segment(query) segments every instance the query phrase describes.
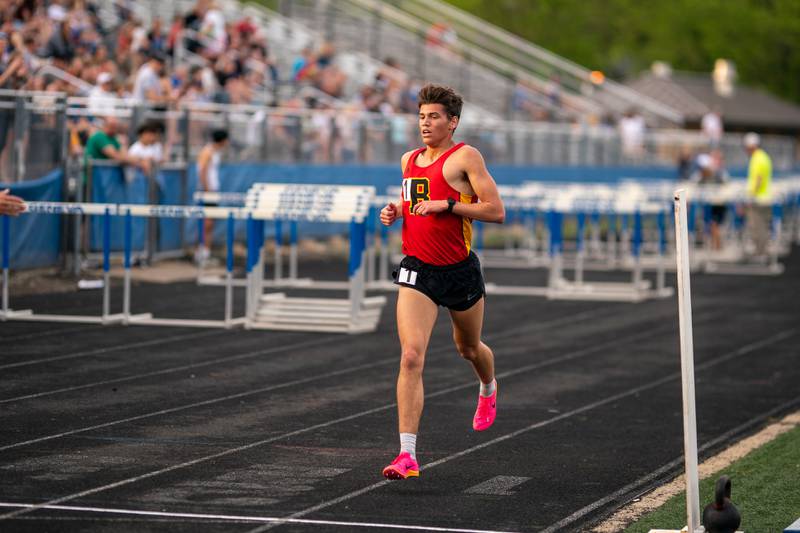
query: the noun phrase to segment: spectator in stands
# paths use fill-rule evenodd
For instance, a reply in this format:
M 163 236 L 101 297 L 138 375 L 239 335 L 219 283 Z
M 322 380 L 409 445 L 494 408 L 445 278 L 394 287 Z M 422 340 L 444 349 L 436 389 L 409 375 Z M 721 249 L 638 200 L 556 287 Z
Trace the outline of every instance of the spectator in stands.
M 89 137 L 84 153 L 84 163 L 87 173 L 89 169 L 89 162 L 94 159 L 104 159 L 113 160 L 125 165 L 131 165 L 139 168 L 146 173 L 150 172 L 151 164 L 149 160 L 130 156 L 122 146 L 118 136 L 122 131 L 121 125 L 117 118 L 112 116 L 108 116 L 104 120 L 102 127 Z
M 11 195 L 9 189 L 0 191 L 0 215 L 7 215 L 16 216 L 25 209 L 24 199 Z
M 166 40 L 166 51 L 170 56 L 174 56 L 176 47 L 182 31 L 184 30 L 184 18 L 176 14 L 173 18 Z
M 116 100 L 117 96 L 114 90 L 113 77 L 109 72 L 101 72 L 97 77 L 97 83 L 90 91 L 88 95 L 88 109 L 91 114 L 97 116 L 101 116 L 114 111 L 116 104 Z
M 718 109 L 712 109 L 701 118 L 701 129 L 708 141 L 710 148 L 715 148 L 719 146 L 723 133 L 723 124 L 721 116 Z
M 341 110 L 334 114 L 334 127 L 333 156 L 336 163 L 350 164 L 356 162 L 358 151 L 358 139 L 359 109 L 357 103 L 349 103 Z
M 755 246 L 755 256 L 757 260 L 765 261 L 767 257 L 767 247 L 770 233 L 771 211 L 771 191 L 772 163 L 770 157 L 761 147 L 761 140 L 758 134 L 751 132 L 745 135 L 743 141 L 744 147 L 750 158 L 748 170 L 747 187 L 748 202 L 746 214 L 747 231 Z
M 634 109 L 629 109 L 619 121 L 619 131 L 623 154 L 628 158 L 635 160 L 640 159 L 644 154 L 644 146 L 645 124 L 644 118 Z
M 89 138 L 93 132 L 93 128 L 91 123 L 88 118 L 89 117 L 81 116 L 69 121 L 69 153 L 72 155 L 78 156 L 84 153 L 84 150 Z
M 147 62 L 140 67 L 136 75 L 132 96 L 135 100 L 162 103 L 168 95 L 164 94 L 161 80 L 161 76 L 164 69 L 165 61 L 162 55 L 154 53 Z
M 512 115 L 519 116 L 524 120 L 533 119 L 540 108 L 535 102 L 533 98 L 534 90 L 530 82 L 526 80 L 520 80 L 515 85 L 510 102 Z
M 228 145 L 228 132 L 224 130 L 214 130 L 211 135 L 211 141 L 204 146 L 198 156 L 197 164 L 199 181 L 198 186 L 199 190 L 205 192 L 218 192 L 220 188 L 220 176 L 219 176 L 222 153 Z M 195 253 L 195 262 L 202 267 L 209 262 L 214 223 L 213 219 L 204 219 L 202 242 L 198 247 Z M 215 205 L 206 203 L 205 205 Z
M 225 22 L 225 18 L 222 12 L 212 0 L 208 5 L 208 9 L 204 12 L 202 23 L 200 27 L 200 33 L 204 37 L 203 44 L 205 51 L 209 57 L 216 57 L 225 51 L 227 44 L 227 36 Z
M 453 50 L 457 43 L 458 38 L 456 32 L 449 24 L 442 22 L 436 22 L 428 29 L 426 41 L 429 46 L 443 48 Z
M 316 71 L 316 57 L 312 47 L 305 47 L 302 51 L 300 56 L 294 60 L 292 71 L 292 79 L 295 81 L 303 81 L 313 77 Z
M 727 182 L 730 180 L 730 176 L 726 168 L 723 152 L 719 149 L 715 149 L 710 152 L 710 154 L 712 161 L 712 167 L 715 175 L 715 179 L 719 180 L 723 182 Z
M 160 17 L 156 16 L 153 20 L 149 32 L 147 33 L 147 37 L 149 45 L 149 51 L 162 54 L 167 52 L 167 37 L 164 32 L 162 22 Z
M 63 8 L 55 4 L 50 6 L 52 8 L 56 7 L 61 8 L 54 11 L 55 15 L 50 17 L 58 24 L 57 29 L 53 33 L 43 49 L 39 55 L 52 58 L 58 62 L 62 62 L 67 65 L 75 56 L 75 49 L 70 29 L 68 23 L 65 19 L 65 15 L 62 15 Z
M 8 34 L 4 32 L 0 32 L 0 89 L 15 89 L 19 87 L 24 75 L 25 68 L 24 63 L 25 63 L 23 55 L 13 48 Z
M 681 181 L 689 180 L 692 175 L 693 156 L 692 151 L 689 145 L 682 145 L 677 161 L 677 169 L 678 179 Z
M 556 74 L 552 74 L 545 86 L 545 93 L 552 106 L 556 108 L 560 108 L 562 103 L 562 97 L 561 95 L 562 91 L 560 77 Z
M 154 121 L 145 121 L 137 130 L 137 141 L 128 148 L 128 155 L 139 160 L 149 160 L 152 164 L 160 164 L 164 159 L 163 147 L 161 141 L 161 137 L 164 131 L 164 127 L 161 123 Z
M 710 154 L 702 153 L 697 156 L 697 170 L 692 174 L 691 181 L 703 187 L 712 187 L 722 185 L 726 180 L 727 173 L 722 169 L 715 168 L 714 158 Z M 724 202 L 717 202 L 713 200 L 714 195 L 712 193 L 710 230 L 711 246 L 715 250 L 722 250 L 721 227 L 724 222 L 727 208 Z

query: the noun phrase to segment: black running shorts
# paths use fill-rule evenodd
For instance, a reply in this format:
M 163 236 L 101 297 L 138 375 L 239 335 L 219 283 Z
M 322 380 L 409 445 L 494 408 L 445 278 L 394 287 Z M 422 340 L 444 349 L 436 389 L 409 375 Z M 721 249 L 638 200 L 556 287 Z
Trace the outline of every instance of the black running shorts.
M 455 264 L 442 266 L 428 264 L 412 256 L 407 256 L 402 260 L 398 269 L 392 273 L 395 284 L 415 289 L 429 297 L 435 304 L 457 311 L 464 311 L 469 309 L 485 295 L 485 286 L 478 257 L 471 251 L 469 255 L 465 260 Z

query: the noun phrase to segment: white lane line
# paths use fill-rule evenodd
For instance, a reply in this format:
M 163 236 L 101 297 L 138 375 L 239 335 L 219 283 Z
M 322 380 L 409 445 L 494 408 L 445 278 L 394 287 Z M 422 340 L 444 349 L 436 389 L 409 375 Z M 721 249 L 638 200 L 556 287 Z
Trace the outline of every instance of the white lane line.
M 109 490 L 208 461 L 220 458 L 274 442 L 366 416 L 391 409 L 396 407 L 396 402 L 322 423 L 310 426 L 238 447 L 233 448 L 167 467 L 105 485 L 64 496 L 45 502 L 39 505 L 55 505 L 93 494 Z M 637 340 L 656 332 L 641 332 L 623 339 L 616 339 L 606 344 L 599 345 L 557 358 L 530 365 L 517 370 L 498 374 L 498 377 L 508 376 L 576 357 L 578 353 L 585 355 L 628 340 Z M 427 395 L 426 398 L 431 398 L 476 385 L 472 381 Z M 18 516 L 38 508 L 34 507 L 0 515 L 0 520 Z M 330 374 L 345 373 L 350 370 L 342 370 Z M 301 380 L 302 381 L 312 381 L 320 377 Z M 214 399 L 200 403 L 215 403 Z M 379 486 L 386 482 L 382 482 L 372 487 Z M 541 323 L 541 327 L 547 327 L 545 323 Z M 247 393 L 242 393 L 234 396 L 238 397 Z
M 392 357 L 365 364 L 307 378 L 224 396 L 171 408 L 111 421 L 104 423 L 76 429 L 19 442 L 0 447 L 0 451 L 6 450 L 55 439 L 116 425 L 203 406 L 298 385 L 342 375 L 397 362 L 397 357 Z M 594 318 L 594 315 L 607 312 L 605 308 L 568 317 L 563 317 L 533 326 L 514 328 L 485 337 L 494 340 L 524 332 L 529 333 L 550 328 L 568 323 L 575 322 L 578 317 L 587 319 Z M 451 343 L 443 345 L 428 351 L 429 356 L 453 349 Z
M 0 337 L 0 341 L 6 342 L 45 337 L 65 333 L 70 333 L 92 329 L 92 326 L 81 326 L 79 327 L 75 327 L 69 328 L 67 327 L 59 329 L 52 329 L 45 331 L 34 333 L 23 334 L 7 337 Z
M 501 436 L 419 467 L 421 471 L 436 467 L 456 459 L 551 424 L 640 393 L 680 378 L 681 374 L 677 372 L 641 386 L 599 400 Z M 727 354 L 710 360 L 697 366 L 696 370 L 700 371 L 743 355 L 768 345 L 791 337 L 796 334 L 796 330 L 790 329 L 781 332 L 766 339 L 752 343 Z M 295 519 L 349 500 L 381 487 L 391 482 L 386 480 L 291 514 L 287 518 Z M 268 524 L 245 533 L 260 533 L 276 526 L 275 524 Z M 619 339 L 619 343 L 624 342 L 623 338 Z
M 139 348 L 179 341 L 189 339 L 194 339 L 227 333 L 227 330 L 211 330 L 167 337 L 162 337 L 145 341 L 140 341 L 133 343 L 117 345 L 85 351 L 51 357 L 32 360 L 27 360 L 14 363 L 0 365 L 0 370 L 28 366 L 41 363 L 57 361 L 108 353 L 126 349 Z
M 0 400 L 0 404 L 42 397 L 50 395 L 117 383 L 148 377 L 215 364 L 222 362 L 232 361 L 260 355 L 267 353 L 257 351 L 230 357 L 217 359 L 210 361 L 176 367 L 109 380 L 106 380 L 68 387 L 13 397 Z M 564 321 L 571 322 L 580 320 L 586 315 L 597 315 L 597 309 L 576 315 L 557 319 L 548 323 L 550 327 L 561 325 Z M 493 335 L 488 335 L 486 339 L 500 338 L 514 334 L 521 330 L 531 330 L 526 327 L 497 333 Z M 336 336 L 327 336 L 325 340 L 311 341 L 309 345 L 326 342 Z M 428 352 L 434 353 L 442 347 Z M 298 343 L 297 347 L 301 347 Z
M 500 475 L 466 489 L 464 492 L 469 494 L 488 495 L 497 495 L 504 496 L 516 494 L 512 489 L 531 479 L 530 477 L 512 476 L 506 476 Z
M 0 451 L 22 447 L 28 445 L 46 441 L 125 423 L 173 413 L 194 408 L 249 396 L 280 389 L 287 388 L 323 379 L 327 379 L 349 373 L 377 366 L 381 364 L 387 364 L 393 361 L 386 361 L 379 363 L 371 363 L 292 381 L 250 390 L 243 392 L 161 410 L 76 429 L 11 444 L 0 447 Z
M 8 398 L 0 400 L 0 404 L 42 397 L 60 393 L 80 390 L 93 387 L 118 383 L 193 369 L 249 358 L 277 353 L 284 351 L 300 349 L 328 343 L 336 337 L 332 335 L 324 337 L 268 349 L 259 350 L 197 363 L 173 367 L 155 371 L 79 385 Z
M 438 527 L 434 526 L 408 525 L 362 522 L 303 519 L 286 519 L 278 517 L 239 515 L 213 514 L 148 511 L 144 510 L 52 505 L 38 506 L 36 504 L 0 502 L 0 508 L 42 509 L 94 513 L 159 517 L 214 520 L 220 521 L 243 522 L 291 523 L 309 525 L 371 528 L 428 531 L 455 533 L 514 533 L 507 531 Z

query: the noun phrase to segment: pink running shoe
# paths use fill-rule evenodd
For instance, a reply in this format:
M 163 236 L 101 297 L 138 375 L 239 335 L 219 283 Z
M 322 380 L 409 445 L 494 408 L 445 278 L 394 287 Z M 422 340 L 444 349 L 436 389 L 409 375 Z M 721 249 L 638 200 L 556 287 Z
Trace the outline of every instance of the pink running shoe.
M 396 480 L 419 476 L 419 466 L 416 460 L 412 458 L 408 452 L 401 452 L 390 465 L 383 469 L 383 476 L 388 479 Z
M 473 429 L 476 431 L 483 431 L 489 428 L 494 423 L 496 416 L 497 385 L 495 387 L 495 391 L 491 396 L 487 397 L 479 396 L 477 408 L 473 420 Z

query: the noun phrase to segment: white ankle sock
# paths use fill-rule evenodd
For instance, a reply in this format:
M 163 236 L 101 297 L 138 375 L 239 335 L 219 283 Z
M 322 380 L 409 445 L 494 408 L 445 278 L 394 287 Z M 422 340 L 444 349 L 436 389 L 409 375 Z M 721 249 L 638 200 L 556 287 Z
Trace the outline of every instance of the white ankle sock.
M 484 397 L 490 397 L 495 392 L 496 388 L 496 380 L 492 379 L 491 383 L 487 384 L 481 383 L 480 386 L 480 395 Z
M 416 461 L 416 434 L 406 433 L 400 433 L 401 452 L 408 452 Z

